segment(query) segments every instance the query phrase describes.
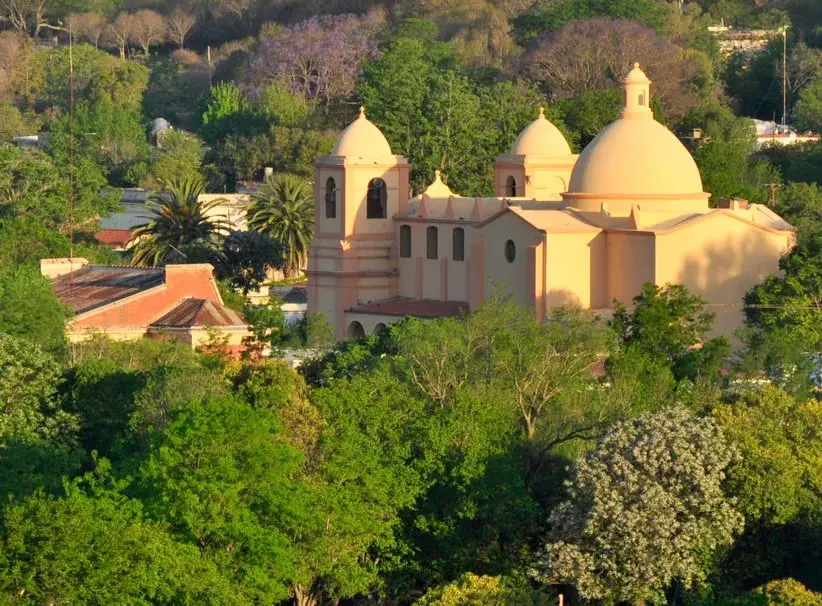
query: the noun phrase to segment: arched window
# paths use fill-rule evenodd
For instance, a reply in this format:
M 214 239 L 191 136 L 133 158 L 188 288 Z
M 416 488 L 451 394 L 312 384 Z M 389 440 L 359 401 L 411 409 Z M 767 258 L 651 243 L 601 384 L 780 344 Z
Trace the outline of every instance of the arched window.
M 365 332 L 363 327 L 361 323 L 357 321 L 353 321 L 353 322 L 349 324 L 347 331 L 347 337 L 354 339 L 361 339 L 365 337 Z
M 374 328 L 373 334 L 375 335 L 379 335 L 381 333 L 386 329 L 386 325 L 383 323 L 377 323 Z
M 427 245 L 427 253 L 426 255 L 428 259 L 438 259 L 438 231 L 437 227 L 431 226 L 426 229 Z
M 452 238 L 452 259 L 455 261 L 464 261 L 465 235 L 464 228 L 458 227 L 453 229 Z
M 641 106 L 645 106 L 645 96 L 644 92 L 638 95 L 638 105 Z
M 410 226 L 406 225 L 402 225 L 400 228 L 400 257 L 407 258 L 411 258 L 411 230 Z
M 335 180 L 331 177 L 329 177 L 326 182 L 325 199 L 325 216 L 328 218 L 336 218 L 336 187 Z
M 513 176 L 508 176 L 506 183 L 506 195 L 513 197 L 517 197 L 517 192 L 516 181 Z
M 379 178 L 375 178 L 370 181 L 368 185 L 367 196 L 367 219 L 383 219 L 387 217 L 387 188 L 385 182 Z

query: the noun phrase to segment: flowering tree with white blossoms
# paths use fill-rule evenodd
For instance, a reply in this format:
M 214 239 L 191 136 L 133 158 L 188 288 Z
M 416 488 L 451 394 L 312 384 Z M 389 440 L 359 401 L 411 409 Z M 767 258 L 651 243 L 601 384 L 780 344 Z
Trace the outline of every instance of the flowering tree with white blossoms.
M 726 469 L 738 456 L 735 447 L 727 442 L 713 418 L 693 418 L 685 408 L 675 408 L 616 424 L 596 446 L 577 461 L 567 484 L 568 498 L 554 509 L 549 519 L 550 528 L 545 546 L 534 567 L 533 575 L 541 581 L 553 584 L 574 584 L 583 598 L 642 603 L 664 601 L 664 591 L 676 580 L 686 587 L 704 575 L 703 566 L 707 556 L 717 548 L 731 543 L 735 534 L 742 530 L 743 518 L 722 490 Z

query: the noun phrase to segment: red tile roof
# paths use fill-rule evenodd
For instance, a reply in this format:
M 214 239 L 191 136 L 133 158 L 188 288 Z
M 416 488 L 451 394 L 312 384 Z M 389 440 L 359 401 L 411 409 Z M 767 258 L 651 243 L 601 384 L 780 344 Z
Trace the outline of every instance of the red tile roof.
M 159 268 L 146 268 L 88 265 L 81 269 L 55 278 L 52 283 L 58 299 L 79 314 L 95 309 L 163 284 L 164 278 L 164 270 Z
M 457 316 L 467 313 L 469 309 L 467 302 L 431 300 L 427 299 L 416 299 L 397 297 L 361 305 L 350 309 L 349 312 L 395 316 L 412 316 L 422 318 L 432 318 L 448 316 Z
M 169 312 L 153 322 L 151 326 L 172 328 L 187 327 L 185 328 L 208 326 L 245 326 L 246 324 L 242 317 L 235 311 L 227 307 L 216 304 L 206 299 L 192 298 L 187 298 Z
M 131 238 L 132 236 L 132 231 L 128 229 L 103 229 L 95 234 L 95 239 L 103 245 L 113 248 L 124 248 Z

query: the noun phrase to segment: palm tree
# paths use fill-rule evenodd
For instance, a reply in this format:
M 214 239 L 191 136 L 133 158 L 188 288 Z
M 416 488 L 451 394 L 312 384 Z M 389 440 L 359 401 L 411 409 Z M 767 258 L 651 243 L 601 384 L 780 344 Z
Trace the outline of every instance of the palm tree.
M 247 211 L 249 229 L 268 235 L 280 241 L 285 249 L 284 274 L 288 277 L 293 277 L 305 266 L 310 242 L 313 235 L 314 219 L 314 206 L 313 195 L 308 183 L 288 175 L 280 175 L 268 179 L 260 189 L 252 195 L 252 200 Z
M 188 176 L 180 179 L 173 179 L 167 184 L 162 193 L 154 192 L 149 194 L 146 203 L 152 214 L 148 223 L 138 226 L 134 231 L 128 246 L 132 249 L 132 265 L 151 266 L 160 264 L 173 250 L 195 242 L 207 240 L 216 235 L 223 235 L 229 230 L 225 220 L 208 216 L 208 212 L 214 207 L 224 202 L 223 198 L 204 202 L 198 199 L 204 188 L 204 182 L 198 177 Z

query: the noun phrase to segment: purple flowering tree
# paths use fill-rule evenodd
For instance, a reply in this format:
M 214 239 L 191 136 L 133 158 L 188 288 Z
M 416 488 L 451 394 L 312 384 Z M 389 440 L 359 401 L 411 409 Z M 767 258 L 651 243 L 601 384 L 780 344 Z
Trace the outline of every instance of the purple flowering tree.
M 277 31 L 263 38 L 258 51 L 250 61 L 250 82 L 252 91 L 259 91 L 272 81 L 278 80 L 286 83 L 293 91 L 325 103 L 332 99 L 350 95 L 353 91 L 364 61 L 377 55 L 376 36 L 379 24 L 375 18 L 347 14 L 314 17 Z

